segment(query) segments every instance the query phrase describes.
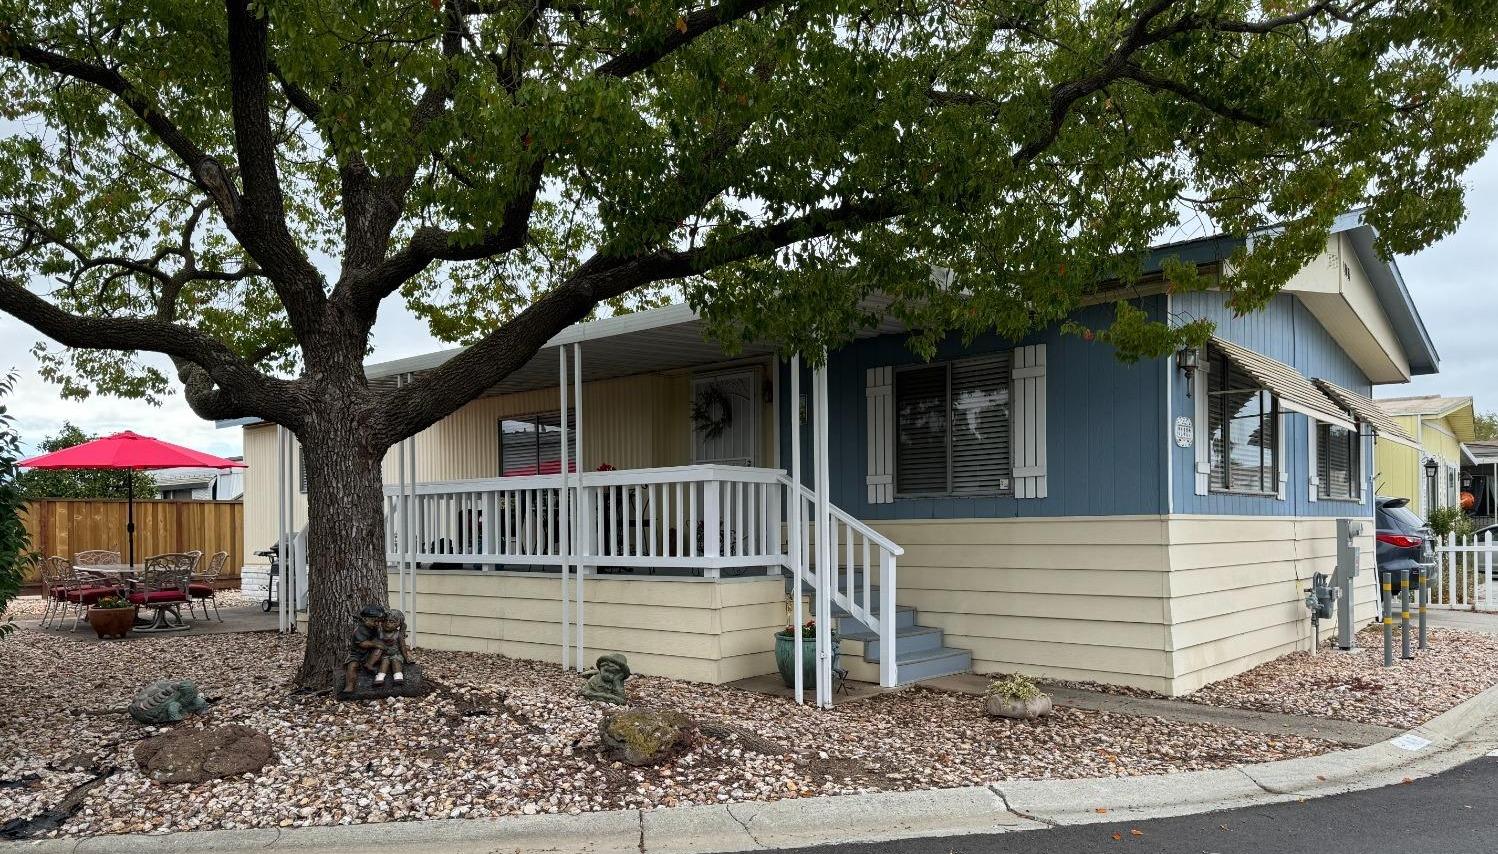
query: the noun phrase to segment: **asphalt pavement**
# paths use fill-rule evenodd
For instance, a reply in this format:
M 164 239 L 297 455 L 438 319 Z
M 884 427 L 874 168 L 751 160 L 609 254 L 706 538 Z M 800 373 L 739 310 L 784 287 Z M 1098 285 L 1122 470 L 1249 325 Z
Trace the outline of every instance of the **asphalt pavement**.
M 988 835 L 917 838 L 878 843 L 838 845 L 793 849 L 796 854 L 1094 854 L 1298 854 L 1385 854 L 1404 851 L 1413 854 L 1492 854 L 1498 850 L 1498 756 L 1474 760 L 1440 774 L 1389 787 L 1299 801 L 1139 822 L 1092 824 Z

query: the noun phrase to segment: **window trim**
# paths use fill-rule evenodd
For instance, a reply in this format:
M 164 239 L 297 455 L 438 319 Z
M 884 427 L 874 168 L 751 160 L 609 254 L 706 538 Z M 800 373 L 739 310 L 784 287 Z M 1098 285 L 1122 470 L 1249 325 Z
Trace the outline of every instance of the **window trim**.
M 895 429 L 891 438 L 894 454 L 892 474 L 893 495 L 896 500 L 919 499 L 952 499 L 1009 497 L 1015 494 L 1015 484 L 1013 452 L 1014 446 L 1014 352 L 995 351 L 990 353 L 937 361 L 923 362 L 894 366 L 890 396 Z M 1008 356 L 1008 369 L 1006 373 L 1006 389 L 1009 395 L 1007 422 L 1010 458 L 1006 471 L 999 479 L 1008 485 L 991 490 L 973 491 L 953 491 L 952 366 L 1001 358 Z M 947 488 L 943 491 L 931 492 L 910 492 L 900 490 L 899 473 L 900 444 L 898 433 L 899 406 L 899 385 L 901 373 L 943 367 L 945 376 L 944 398 L 946 402 L 944 408 L 946 417 L 945 466 Z
M 503 424 L 508 421 L 528 421 L 534 426 L 539 426 L 539 418 L 555 415 L 560 423 L 561 413 L 560 408 L 513 415 L 498 416 L 496 423 L 497 478 L 536 476 L 540 476 L 540 430 L 535 430 L 536 470 L 535 475 L 505 475 L 504 434 Z M 569 429 L 567 436 L 569 446 L 575 453 L 569 457 L 569 473 L 576 473 L 577 460 L 575 455 L 576 447 L 576 410 L 568 407 Z
M 1270 404 L 1268 412 L 1260 414 L 1261 423 L 1272 424 L 1275 434 L 1273 442 L 1260 442 L 1261 472 L 1263 472 L 1262 458 L 1266 448 L 1272 448 L 1274 460 L 1268 476 L 1268 487 L 1264 489 L 1239 489 L 1217 482 L 1212 471 L 1211 431 L 1214 406 L 1222 397 L 1232 391 L 1248 391 L 1250 388 L 1214 390 L 1212 381 L 1216 365 L 1232 366 L 1231 358 L 1224 352 L 1208 345 L 1205 369 L 1201 372 L 1205 375 L 1204 403 L 1206 411 L 1206 421 L 1204 425 L 1204 447 L 1206 452 L 1208 492 L 1215 494 L 1279 499 L 1282 476 L 1285 470 L 1281 450 L 1284 427 L 1279 396 L 1270 388 L 1260 385 L 1253 388 L 1259 393 L 1268 395 Z M 1226 464 L 1223 469 L 1226 481 L 1231 482 L 1231 466 Z M 1224 425 L 1230 420 L 1223 412 Z
M 1338 495 L 1330 493 L 1330 458 L 1328 454 L 1330 433 L 1331 428 L 1342 428 L 1338 425 L 1312 420 L 1316 433 L 1316 457 L 1315 462 L 1318 481 L 1316 485 L 1316 496 L 1318 500 L 1358 503 L 1362 501 L 1364 489 L 1362 466 L 1363 435 L 1360 421 L 1357 430 L 1350 431 L 1351 443 L 1349 450 L 1349 484 L 1351 491 L 1349 495 Z

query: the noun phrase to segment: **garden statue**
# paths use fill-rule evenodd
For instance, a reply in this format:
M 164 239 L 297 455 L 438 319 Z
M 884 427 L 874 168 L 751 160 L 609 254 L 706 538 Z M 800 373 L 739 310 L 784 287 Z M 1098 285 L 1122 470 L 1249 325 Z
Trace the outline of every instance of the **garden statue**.
M 588 677 L 586 682 L 579 688 L 579 694 L 586 699 L 622 705 L 628 705 L 624 682 L 632 674 L 626 658 L 623 654 L 604 654 L 596 660 L 595 669 L 585 671 L 584 675 Z
M 374 681 L 377 686 L 383 684 L 387 675 L 391 675 L 393 684 L 400 685 L 405 681 L 404 666 L 408 663 L 414 663 L 407 642 L 405 619 L 402 610 L 392 609 L 385 612 L 381 623 L 379 635 L 380 648 L 377 652 L 379 669 Z
M 357 670 L 361 665 L 371 670 L 377 669 L 383 650 L 381 638 L 381 627 L 386 614 L 384 607 L 371 604 L 364 607 L 358 615 L 357 622 L 350 638 L 348 655 L 345 660 L 345 673 L 344 694 L 352 694 L 356 688 Z
M 142 724 L 160 724 L 181 722 L 187 715 L 206 709 L 209 705 L 193 681 L 162 679 L 151 683 L 140 690 L 127 709 L 133 719 Z

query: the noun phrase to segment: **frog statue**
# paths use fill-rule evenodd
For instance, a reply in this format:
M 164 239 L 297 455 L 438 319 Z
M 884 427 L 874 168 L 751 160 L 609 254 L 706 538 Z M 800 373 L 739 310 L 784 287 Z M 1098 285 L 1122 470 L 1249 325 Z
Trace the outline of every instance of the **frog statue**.
M 139 691 L 127 709 L 131 717 L 139 723 L 154 725 L 180 722 L 188 715 L 207 709 L 209 704 L 193 681 L 163 679 L 152 682 Z
M 577 693 L 586 699 L 622 705 L 628 705 L 628 700 L 625 689 L 625 681 L 632 674 L 626 658 L 623 654 L 604 654 L 596 660 L 595 668 L 584 673 L 588 677 Z

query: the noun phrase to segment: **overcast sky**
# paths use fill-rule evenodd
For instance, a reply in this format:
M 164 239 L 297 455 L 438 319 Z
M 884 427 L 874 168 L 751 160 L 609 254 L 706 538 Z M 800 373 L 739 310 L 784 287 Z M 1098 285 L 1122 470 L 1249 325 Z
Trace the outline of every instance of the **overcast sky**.
M 1457 232 L 1418 255 L 1396 259 L 1441 356 L 1440 374 L 1416 379 L 1410 384 L 1378 387 L 1377 397 L 1423 394 L 1473 395 L 1480 410 L 1498 410 L 1498 313 L 1493 310 L 1491 281 L 1498 270 L 1498 152 L 1496 148 L 1469 174 L 1469 217 Z M 0 313 L 0 371 L 12 366 L 22 375 L 12 398 L 6 401 L 28 448 L 69 420 L 92 434 L 129 429 L 221 455 L 237 455 L 242 448 L 238 429 L 219 430 L 192 413 L 178 393 L 159 406 L 111 397 L 96 397 L 83 401 L 61 401 L 55 387 L 38 378 L 30 351 L 38 334 L 9 316 Z M 388 300 L 373 334 L 374 359 L 386 361 L 439 348 L 424 326 L 394 300 Z

